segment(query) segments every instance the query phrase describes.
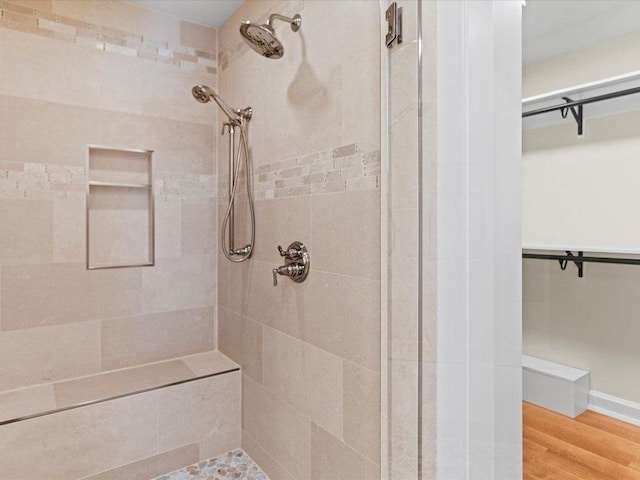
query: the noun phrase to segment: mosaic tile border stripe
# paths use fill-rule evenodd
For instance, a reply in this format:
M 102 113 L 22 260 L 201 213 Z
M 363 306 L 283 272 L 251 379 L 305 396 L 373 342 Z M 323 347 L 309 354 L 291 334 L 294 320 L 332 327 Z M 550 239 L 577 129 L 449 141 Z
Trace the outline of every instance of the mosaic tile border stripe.
M 198 463 L 164 475 L 151 480 L 270 480 L 267 476 L 248 455 L 248 454 L 241 449 L 236 449 L 224 455 L 207 460 Z
M 149 38 L 145 36 L 82 21 L 41 10 L 22 6 L 5 1 L 0 1 L 0 28 L 13 30 L 82 45 L 104 51 L 123 55 L 142 58 L 176 66 L 180 68 L 200 70 L 210 74 L 217 74 L 217 56 L 215 52 L 205 51 L 156 39 Z
M 208 175 L 190 174 L 170 172 L 157 172 L 154 176 L 154 188 L 156 199 L 170 203 L 188 203 L 215 204 L 217 196 L 217 176 L 213 175 Z
M 34 163 L 6 162 L 0 161 L 0 199 L 42 199 L 51 200 L 84 199 L 86 194 L 87 176 L 85 167 Z M 156 201 L 172 203 L 196 203 L 215 204 L 217 193 L 217 177 L 213 175 L 204 175 L 173 172 L 155 172 L 154 177 L 154 192 Z
M 350 144 L 341 147 L 305 155 L 295 158 L 263 165 L 257 168 L 253 176 L 254 198 L 257 200 L 341 192 L 380 189 L 380 150 L 368 151 L 356 144 Z M 218 188 L 221 203 L 227 202 L 227 178 L 221 180 Z M 243 181 L 238 190 L 238 200 L 242 201 L 246 197 Z

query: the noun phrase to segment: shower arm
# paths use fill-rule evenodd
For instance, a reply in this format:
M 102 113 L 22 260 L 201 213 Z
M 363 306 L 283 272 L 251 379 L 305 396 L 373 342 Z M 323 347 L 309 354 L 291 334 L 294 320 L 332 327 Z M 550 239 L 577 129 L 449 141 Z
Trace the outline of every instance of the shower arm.
M 279 20 L 290 24 L 292 31 L 296 32 L 300 28 L 302 19 L 300 15 L 296 14 L 293 18 L 275 13 L 270 15 L 266 25 L 271 28 L 274 20 Z

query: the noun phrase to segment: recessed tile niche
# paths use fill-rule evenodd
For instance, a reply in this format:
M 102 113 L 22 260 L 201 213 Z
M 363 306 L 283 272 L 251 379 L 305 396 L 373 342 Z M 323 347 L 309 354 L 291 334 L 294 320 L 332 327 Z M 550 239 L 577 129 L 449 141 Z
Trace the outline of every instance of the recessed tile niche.
M 152 179 L 152 150 L 119 149 L 101 146 L 89 146 L 88 152 L 87 221 L 87 269 L 117 268 L 154 265 L 154 203 Z

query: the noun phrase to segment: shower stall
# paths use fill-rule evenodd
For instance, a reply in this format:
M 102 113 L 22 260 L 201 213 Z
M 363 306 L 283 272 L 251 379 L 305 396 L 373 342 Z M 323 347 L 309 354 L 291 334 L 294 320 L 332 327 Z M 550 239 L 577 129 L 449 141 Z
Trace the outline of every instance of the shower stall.
M 259 466 L 271 480 L 406 479 L 516 479 L 520 470 L 519 351 L 519 195 L 519 1 L 246 0 L 218 29 L 148 9 L 133 2 L 8 0 L 1 3 L 0 105 L 7 114 L 0 130 L 0 462 L 0 478 L 99 480 L 122 478 L 148 480 L 190 466 L 179 474 L 198 476 L 222 468 L 230 475 Z M 86 269 L 86 210 L 101 232 L 91 237 L 101 251 L 127 257 L 140 238 L 153 240 L 153 263 L 98 270 Z M 101 196 L 87 204 L 87 191 L 97 180 Z

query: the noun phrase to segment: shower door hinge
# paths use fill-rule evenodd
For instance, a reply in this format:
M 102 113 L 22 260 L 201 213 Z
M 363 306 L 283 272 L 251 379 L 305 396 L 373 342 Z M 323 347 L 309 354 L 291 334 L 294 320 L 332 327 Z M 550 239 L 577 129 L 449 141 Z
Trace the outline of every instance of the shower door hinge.
M 386 11 L 385 17 L 388 23 L 388 29 L 385 40 L 387 48 L 393 47 L 394 43 L 402 44 L 402 8 L 398 8 L 397 2 L 393 2 Z

